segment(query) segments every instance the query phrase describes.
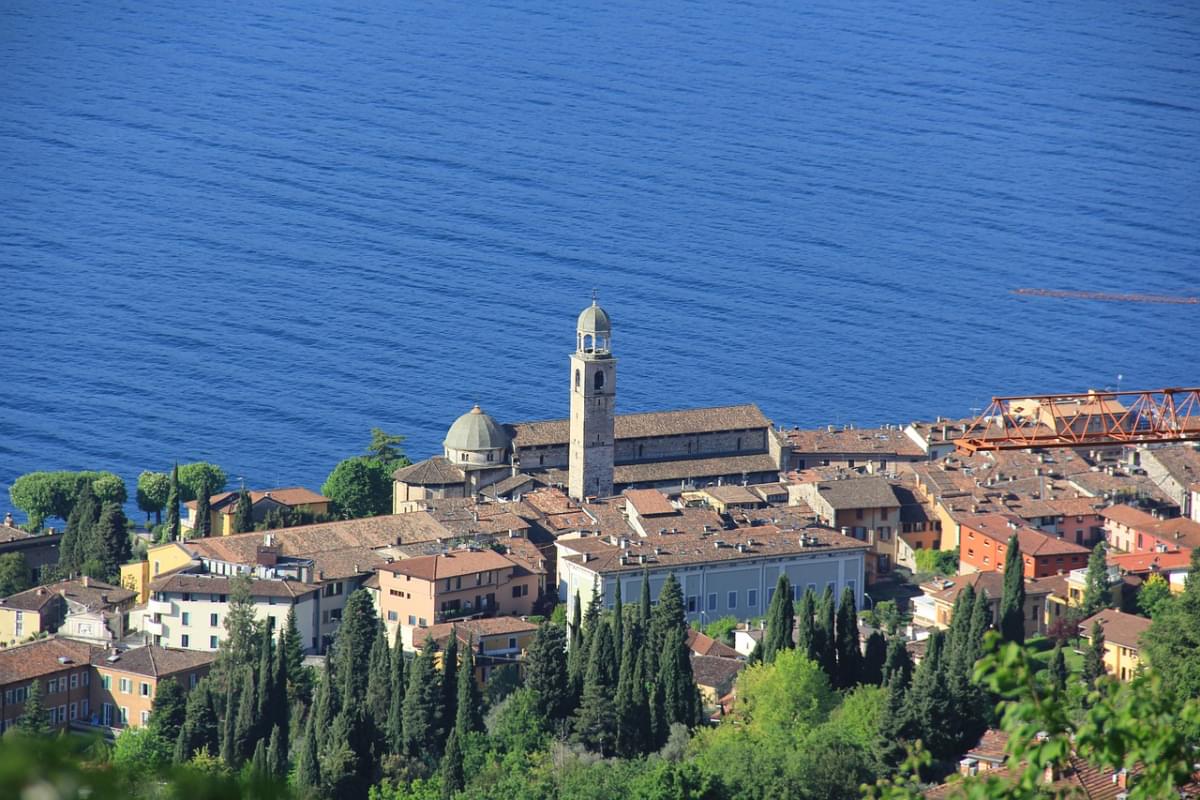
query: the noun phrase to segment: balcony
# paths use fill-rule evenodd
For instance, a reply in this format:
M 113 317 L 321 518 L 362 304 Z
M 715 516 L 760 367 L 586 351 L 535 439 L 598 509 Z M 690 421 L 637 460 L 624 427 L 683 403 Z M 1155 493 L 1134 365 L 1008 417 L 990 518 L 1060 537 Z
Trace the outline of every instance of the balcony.
M 163 636 L 163 626 L 161 622 L 155 622 L 149 619 L 146 619 L 143 624 L 143 631 L 151 635 L 158 636 Z
M 173 613 L 173 607 L 170 601 L 150 599 L 147 605 L 147 610 L 152 614 L 159 614 L 169 616 Z

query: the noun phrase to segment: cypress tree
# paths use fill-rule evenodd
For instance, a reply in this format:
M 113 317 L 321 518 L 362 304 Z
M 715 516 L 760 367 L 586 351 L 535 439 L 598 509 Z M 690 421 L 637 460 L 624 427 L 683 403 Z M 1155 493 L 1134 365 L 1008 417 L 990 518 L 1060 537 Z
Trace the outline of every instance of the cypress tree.
M 646 700 L 637 641 L 637 629 L 633 626 L 627 626 L 624 632 L 619 677 L 614 703 L 617 716 L 616 725 L 616 751 L 622 758 L 632 758 L 642 754 L 646 745 Z
M 264 740 L 260 738 L 256 742 L 250 762 L 251 766 L 251 774 L 260 777 L 265 777 L 268 773 L 268 769 L 266 751 L 264 744 Z
M 259 658 L 256 675 L 256 713 L 255 720 L 256 736 L 265 736 L 274 723 L 274 714 L 278 709 L 273 705 L 273 701 L 277 701 L 273 688 L 274 669 L 273 648 L 273 641 L 269 633 L 265 633 L 260 638 Z
M 180 491 L 178 465 L 176 461 L 171 472 L 167 504 L 167 520 L 165 534 L 165 541 L 178 541 L 181 537 L 181 528 L 179 504 L 180 500 Z
M 405 673 L 405 659 L 400 632 L 397 631 L 391 658 L 391 693 L 389 701 L 389 710 L 386 736 L 388 753 L 402 753 L 403 743 L 403 716 L 404 700 L 407 688 Z
M 860 647 L 855 597 L 852 589 L 848 585 L 843 592 L 836 619 L 836 635 L 837 669 L 834 678 L 834 685 L 840 688 L 849 688 L 855 685 L 862 670 L 862 653 Z
M 481 712 L 482 700 L 475 677 L 475 657 L 473 639 L 470 639 L 463 655 L 463 659 L 457 674 L 455 730 L 460 737 L 468 733 L 483 730 L 483 724 Z
M 681 589 L 673 574 L 667 580 L 660 595 L 659 605 L 655 611 L 655 622 L 661 647 L 658 659 L 657 684 L 661 686 L 663 718 L 667 725 L 677 722 L 693 727 L 696 723 L 696 691 L 686 639 L 686 620 L 684 612 Z
M 442 725 L 441 734 L 443 741 L 448 734 L 455 721 L 457 714 L 456 706 L 458 685 L 457 676 L 459 665 L 459 646 L 456 630 L 453 626 L 442 659 L 441 689 L 442 693 L 441 705 Z
M 1109 585 L 1105 542 L 1100 540 L 1095 546 L 1090 554 L 1087 568 L 1085 590 L 1081 613 L 1083 618 L 1090 617 L 1102 609 L 1110 606 L 1112 601 L 1111 591 Z
M 176 743 L 174 757 L 175 763 L 182 763 L 191 759 L 197 751 L 205 751 L 214 756 L 219 755 L 220 742 L 218 716 L 214 703 L 211 681 L 206 677 L 187 695 L 185 716 Z
M 393 665 L 382 623 L 379 623 L 379 629 L 371 647 L 368 666 L 368 678 L 365 705 L 368 717 L 381 733 L 386 731 L 393 691 L 392 677 L 393 673 Z
M 792 631 L 794 619 L 791 586 L 786 574 L 781 573 L 778 577 L 774 593 L 768 608 L 767 625 L 763 638 L 763 663 L 773 663 L 779 653 L 794 646 Z
M 222 731 L 220 745 L 220 757 L 231 769 L 237 766 L 236 725 L 240 697 L 238 693 L 239 687 L 236 674 L 231 673 L 226 678 L 226 684 L 225 701 L 222 708 Z
M 413 660 L 409 671 L 403 713 L 403 744 L 405 753 L 414 757 L 433 751 L 437 746 L 436 736 L 441 693 L 433 662 L 433 644 L 431 639 L 427 638 L 422 650 Z
M 89 480 L 81 480 L 78 485 L 77 498 L 68 516 L 62 539 L 59 546 L 59 565 L 63 573 L 67 575 L 75 574 L 91 555 L 92 532 L 100 517 L 101 509 Z
M 940 759 L 953 757 L 962 732 L 949 722 L 954 719 L 953 702 L 946 684 L 945 643 L 944 633 L 937 631 L 929 637 L 925 656 L 914 674 L 911 687 L 906 700 L 906 715 L 913 725 L 913 733 L 921 739 L 934 757 Z
M 371 597 L 364 588 L 355 591 L 348 597 L 339 629 L 333 661 L 336 667 L 335 674 L 343 687 L 342 708 L 357 707 L 365 701 L 369 672 L 362 667 L 370 663 L 371 649 L 379 632 L 378 620 Z
M 971 622 L 969 636 L 969 640 L 975 650 L 976 661 L 981 654 L 984 635 L 992 623 L 992 612 L 986 590 L 980 589 L 975 595 L 971 616 Z
M 241 765 L 246 758 L 252 755 L 258 729 L 257 700 L 254 673 L 252 668 L 243 668 L 243 674 L 233 738 L 233 761 L 230 766 L 235 767 Z
M 195 519 L 193 523 L 193 537 L 206 537 L 210 535 L 211 531 L 210 498 L 210 488 L 206 480 L 202 478 L 197 488 Z
M 187 697 L 179 683 L 173 678 L 167 678 L 158 683 L 152 706 L 148 727 L 163 743 L 170 745 L 175 743 L 186 720 L 187 712 Z
M 281 777 L 287 774 L 287 758 L 286 747 L 283 743 L 282 739 L 285 734 L 281 734 L 281 727 L 277 725 L 272 728 L 266 753 L 266 765 L 268 774 L 274 777 Z
M 887 689 L 887 703 L 884 711 L 880 718 L 876 749 L 881 774 L 892 774 L 906 758 L 907 753 L 905 741 L 911 738 L 911 731 L 906 700 L 908 685 L 904 671 L 898 668 L 893 674 L 892 679 L 886 683 Z
M 333 677 L 327 669 L 323 674 L 318 686 L 315 707 L 315 734 L 318 750 L 320 751 L 339 711 L 339 693 L 333 685 Z
M 314 716 L 310 714 L 306 723 L 297 758 L 296 777 L 296 783 L 301 792 L 301 796 L 307 794 L 311 795 L 321 784 L 320 769 L 317 746 L 317 738 L 314 727 Z
M 1026 595 L 1023 573 L 1023 561 L 1017 536 L 1015 534 L 1009 538 L 1005 564 L 1003 591 L 1000 608 L 1000 631 L 1004 641 L 1023 644 L 1025 639 L 1025 628 L 1024 611 Z
M 656 680 L 649 681 L 647 709 L 647 725 L 648 731 L 647 750 L 655 750 L 661 748 L 668 738 L 670 723 L 666 717 L 664 706 L 664 694 L 662 685 Z
M 612 687 L 609 681 L 609 671 L 604 662 L 612 660 L 611 635 L 607 620 L 602 619 L 598 624 L 598 634 L 595 647 L 591 650 L 580 706 L 577 711 L 574 732 L 576 741 L 607 757 L 615 753 L 617 724 L 616 711 L 611 701 Z
M 304 665 L 304 647 L 299 633 L 294 606 L 289 609 L 281 635 L 279 645 L 281 655 L 286 661 L 286 685 L 289 707 L 298 701 L 307 706 L 312 701 L 312 670 Z
M 120 565 L 131 560 L 132 552 L 126 518 L 120 505 L 114 502 L 104 504 L 100 518 L 93 530 L 92 538 L 96 551 L 90 554 L 88 560 L 95 559 L 101 563 L 104 575 L 112 582 L 119 581 Z
M 1094 621 L 1090 633 L 1090 644 L 1084 656 L 1082 678 L 1090 690 L 1094 689 L 1098 679 L 1106 674 L 1104 662 L 1105 646 L 1105 636 L 1099 621 Z
M 797 617 L 798 623 L 796 627 L 796 648 L 806 655 L 811 660 L 817 660 L 815 622 L 816 597 L 812 589 L 808 588 L 804 592 L 801 598 Z
M 1049 674 L 1050 684 L 1054 692 L 1061 697 L 1065 696 L 1069 674 L 1066 666 L 1062 643 L 1060 641 L 1056 646 L 1050 663 Z
M 533 693 L 537 707 L 541 709 L 549 721 L 563 720 L 572 713 L 572 697 L 570 693 L 565 646 L 565 635 L 562 629 L 544 622 L 538 629 L 527 653 L 525 662 L 526 686 Z
M 887 639 L 877 630 L 871 633 L 867 640 L 863 657 L 860 678 L 861 682 L 866 685 L 879 686 L 883 683 L 884 666 L 888 653 Z
M 463 764 L 463 756 L 460 746 L 458 729 L 452 729 L 447 743 L 441 766 L 441 779 L 442 797 L 446 800 L 450 800 L 465 787 L 465 782 Z
M 817 609 L 817 625 L 815 638 L 818 645 L 817 660 L 829 677 L 832 683 L 836 685 L 836 676 L 837 668 L 835 618 L 835 603 L 832 587 L 827 585 Z
M 293 705 L 289 700 L 289 670 L 290 662 L 288 653 L 284 646 L 286 634 L 286 626 L 275 649 L 272 667 L 270 698 L 270 717 L 280 729 L 280 744 L 285 762 L 290 749 L 291 713 Z
M 622 651 L 624 639 L 623 624 L 624 626 L 621 581 L 617 579 L 614 594 L 614 606 L 612 626 L 613 652 L 617 654 L 619 660 Z
M 906 691 L 912 681 L 913 663 L 905 642 L 897 637 L 889 642 L 887 656 L 883 672 L 883 684 L 890 686 L 893 678 L 899 675 L 902 688 Z
M 639 610 L 639 625 L 644 633 L 647 630 L 650 623 L 652 608 L 650 587 L 648 570 L 643 570 L 643 579 L 641 587 Z
M 947 635 L 947 649 L 953 660 L 958 652 L 968 641 L 970 633 L 971 619 L 974 603 L 974 591 L 973 586 L 967 585 L 960 590 L 953 606 L 950 626 Z
M 21 733 L 27 736 L 43 736 L 49 734 L 50 730 L 47 718 L 47 713 L 42 698 L 41 679 L 35 679 L 30 682 L 23 711 L 15 724 L 16 729 Z
M 244 486 L 240 490 L 233 520 L 233 528 L 235 533 L 243 533 L 252 531 L 254 526 L 251 499 L 249 493 Z
M 578 591 L 574 595 L 572 613 L 568 623 L 568 651 L 567 655 L 568 685 L 572 699 L 572 705 L 576 702 L 580 695 L 582 687 L 583 675 L 586 670 L 586 654 L 584 650 L 583 619 L 580 597 Z

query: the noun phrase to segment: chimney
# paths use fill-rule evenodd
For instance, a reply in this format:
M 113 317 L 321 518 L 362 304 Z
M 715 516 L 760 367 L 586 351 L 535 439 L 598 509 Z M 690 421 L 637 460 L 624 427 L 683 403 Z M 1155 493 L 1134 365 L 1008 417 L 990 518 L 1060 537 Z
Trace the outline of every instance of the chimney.
M 87 575 L 83 575 L 81 578 L 81 582 L 82 586 L 86 588 L 90 587 L 90 577 Z
M 1128 788 L 1128 773 L 1127 769 L 1123 768 L 1115 773 L 1114 778 L 1116 785 L 1123 791 Z
M 14 518 L 11 512 L 8 512 L 4 519 L 4 524 L 9 527 L 15 527 L 14 522 Z

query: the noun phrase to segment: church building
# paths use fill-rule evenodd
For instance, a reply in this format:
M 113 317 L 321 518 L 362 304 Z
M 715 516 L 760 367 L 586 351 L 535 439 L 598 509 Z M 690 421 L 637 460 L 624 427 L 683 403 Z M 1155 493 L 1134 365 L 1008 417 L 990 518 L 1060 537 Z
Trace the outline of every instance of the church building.
M 452 424 L 443 443 L 443 454 L 395 471 L 394 512 L 399 513 L 420 508 L 423 501 L 451 497 L 468 497 L 508 484 L 526 486 L 531 479 L 547 485 L 561 485 L 575 499 L 612 496 L 630 488 L 657 488 L 672 493 L 710 485 L 776 482 L 785 459 L 786 440 L 754 404 L 620 415 L 616 414 L 617 376 L 610 317 L 594 300 L 577 319 L 575 350 L 570 357 L 570 417 L 562 419 L 500 425 L 477 404 Z

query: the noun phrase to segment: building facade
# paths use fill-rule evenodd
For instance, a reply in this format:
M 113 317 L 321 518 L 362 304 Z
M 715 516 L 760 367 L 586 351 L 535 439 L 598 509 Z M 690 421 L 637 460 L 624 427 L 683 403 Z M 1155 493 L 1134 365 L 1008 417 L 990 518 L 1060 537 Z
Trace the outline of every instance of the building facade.
M 611 323 L 605 311 L 593 299 L 593 304 L 579 315 L 577 326 L 577 347 L 570 360 L 571 372 L 568 495 L 578 501 L 588 496 L 606 497 L 613 495 L 615 446 L 614 420 L 616 392 L 616 361 L 611 352 Z

